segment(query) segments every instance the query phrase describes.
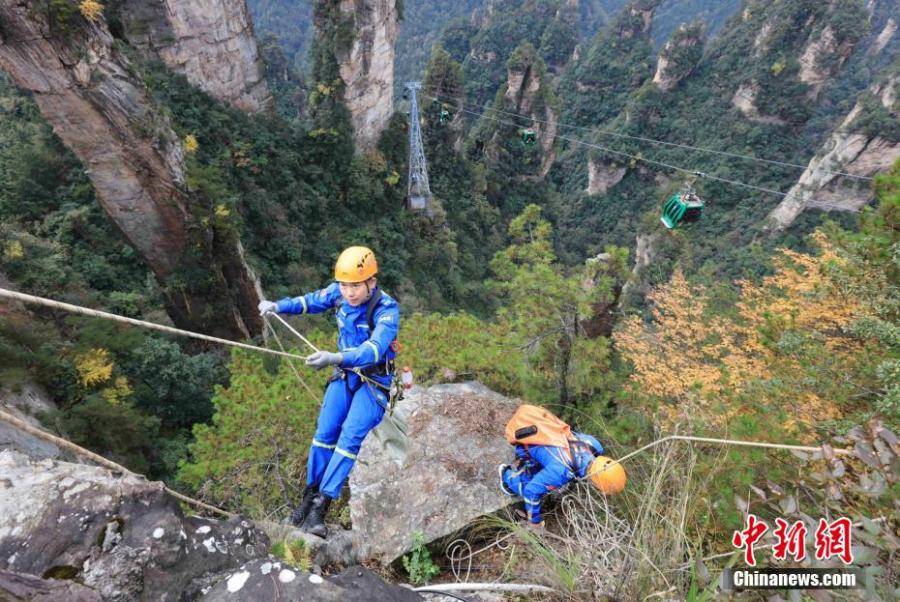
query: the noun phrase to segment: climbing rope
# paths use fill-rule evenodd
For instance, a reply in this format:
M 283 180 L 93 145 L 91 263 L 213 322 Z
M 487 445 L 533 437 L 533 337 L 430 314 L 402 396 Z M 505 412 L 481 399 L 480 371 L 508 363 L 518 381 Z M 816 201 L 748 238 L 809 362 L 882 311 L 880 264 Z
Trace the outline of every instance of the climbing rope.
M 288 358 L 288 364 L 296 377 L 316 404 L 320 403 L 320 398 L 313 391 L 301 376 L 294 363 L 293 358 Z M 267 330 L 273 337 L 280 350 L 286 353 L 286 351 L 277 333 L 268 320 L 266 315 L 264 315 L 263 320 Z
M 0 410 L 0 419 L 17 428 L 31 435 L 53 444 L 60 448 L 70 451 L 94 463 L 119 473 L 132 475 L 142 479 L 147 480 L 145 476 L 131 471 L 125 467 L 96 454 L 69 441 L 39 429 L 27 423 L 4 411 Z M 235 514 L 190 497 L 164 486 L 164 491 L 176 498 L 184 502 L 211 512 L 217 513 L 228 518 L 236 516 Z
M 771 443 L 741 440 L 712 438 L 678 435 L 670 435 L 646 445 L 618 459 L 618 463 L 626 460 L 650 448 L 654 447 L 667 441 L 674 440 L 690 441 L 695 442 L 724 444 L 740 446 L 813 452 L 822 452 L 822 447 L 818 447 Z M 843 449 L 834 449 L 834 454 L 845 455 L 852 455 L 854 451 Z
M 270 354 L 291 359 L 305 360 L 306 356 L 286 352 L 275 334 L 276 341 L 281 351 L 216 337 L 110 313 L 6 289 L 0 287 L 0 296 L 20 301 L 25 303 L 34 304 L 88 316 L 95 317 L 174 334 Z M 263 316 L 270 331 L 274 334 L 274 330 L 265 318 L 272 315 L 287 329 L 315 352 L 320 350 L 276 313 L 271 312 Z M 364 381 L 390 393 L 387 387 L 363 374 L 359 368 L 346 369 L 355 373 Z M 307 391 L 317 400 L 319 399 L 299 374 L 292 362 L 290 363 L 295 375 Z M 385 414 L 403 436 L 407 436 L 406 429 L 390 414 Z M 385 410 L 389 412 L 389 407 L 383 406 Z
M 150 322 L 92 309 L 1 288 L 0 289 L 0 297 L 5 297 L 26 303 L 40 305 L 73 313 L 95 317 L 169 333 L 241 348 L 295 359 L 305 360 L 305 356 L 298 355 L 220 338 Z
M 272 316 L 278 320 L 282 325 L 312 349 L 314 353 L 320 350 L 298 331 L 292 327 L 289 323 L 276 313 L 270 312 L 263 316 L 264 321 L 274 335 L 274 330 L 268 321 L 268 316 Z M 381 404 L 376 397 L 376 401 L 385 411 L 385 416 L 404 437 L 408 437 L 405 426 L 396 419 L 393 415 L 390 406 L 390 401 L 387 405 Z M 370 385 L 386 391 L 389 400 L 391 392 L 389 388 L 362 373 L 361 369 L 355 368 L 348 368 L 344 370 L 350 371 L 358 375 L 362 380 Z M 298 379 L 301 378 L 295 367 L 294 371 Z

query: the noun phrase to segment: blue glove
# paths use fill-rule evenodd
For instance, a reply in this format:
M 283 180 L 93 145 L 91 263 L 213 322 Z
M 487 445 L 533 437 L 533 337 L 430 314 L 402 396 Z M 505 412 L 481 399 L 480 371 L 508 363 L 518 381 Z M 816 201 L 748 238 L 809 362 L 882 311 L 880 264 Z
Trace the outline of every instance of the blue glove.
M 258 309 L 262 317 L 264 315 L 269 312 L 278 313 L 278 303 L 266 300 L 262 300 L 258 305 Z
M 330 366 L 338 365 L 343 361 L 343 357 L 342 353 L 334 353 L 326 351 L 318 351 L 307 357 L 305 361 L 306 365 L 310 366 L 318 370 Z

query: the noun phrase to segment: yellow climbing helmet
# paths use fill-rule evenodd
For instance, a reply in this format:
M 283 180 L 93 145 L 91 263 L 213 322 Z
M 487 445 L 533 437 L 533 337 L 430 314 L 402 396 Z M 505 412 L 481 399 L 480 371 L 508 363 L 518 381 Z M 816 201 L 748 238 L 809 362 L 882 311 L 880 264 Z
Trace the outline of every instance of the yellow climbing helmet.
M 624 489 L 627 477 L 624 469 L 619 462 L 605 456 L 597 456 L 592 462 L 588 470 L 588 474 L 592 482 L 599 490 L 605 494 L 613 494 L 621 492 Z
M 378 269 L 377 262 L 374 253 L 368 248 L 360 246 L 353 246 L 344 250 L 338 258 L 335 267 L 335 280 L 340 282 L 353 283 L 364 282 L 377 273 Z

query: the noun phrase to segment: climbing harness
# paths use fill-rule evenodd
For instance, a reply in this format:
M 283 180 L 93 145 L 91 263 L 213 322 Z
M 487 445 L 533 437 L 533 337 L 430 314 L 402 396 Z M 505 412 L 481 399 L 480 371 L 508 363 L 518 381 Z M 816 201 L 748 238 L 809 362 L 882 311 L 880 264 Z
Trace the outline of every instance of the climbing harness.
M 385 411 L 386 418 L 400 431 L 403 436 L 407 436 L 406 428 L 393 416 L 393 408 L 391 404 L 391 394 L 392 388 L 383 384 L 372 378 L 362 370 L 358 368 L 339 368 L 335 372 L 341 375 L 337 378 L 345 378 L 348 371 L 356 374 L 368 385 L 373 386 L 384 392 L 388 399 L 388 403 L 383 403 L 379 400 L 377 394 L 373 396 L 376 401 Z M 264 320 L 269 316 L 273 316 L 287 329 L 315 352 L 320 350 L 286 321 L 276 313 L 268 313 L 263 316 Z M 329 383 L 335 378 L 334 372 L 329 379 Z M 398 379 L 393 379 L 394 384 Z

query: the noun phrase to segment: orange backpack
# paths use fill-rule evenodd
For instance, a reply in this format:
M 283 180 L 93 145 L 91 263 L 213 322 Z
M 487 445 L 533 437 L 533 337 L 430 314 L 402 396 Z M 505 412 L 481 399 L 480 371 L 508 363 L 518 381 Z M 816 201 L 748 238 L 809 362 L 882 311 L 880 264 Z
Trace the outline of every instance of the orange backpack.
M 546 409 L 528 404 L 522 404 L 516 411 L 505 427 L 505 435 L 509 443 L 513 444 L 554 446 L 568 451 L 570 441 L 574 439 L 572 435 L 570 426 Z

